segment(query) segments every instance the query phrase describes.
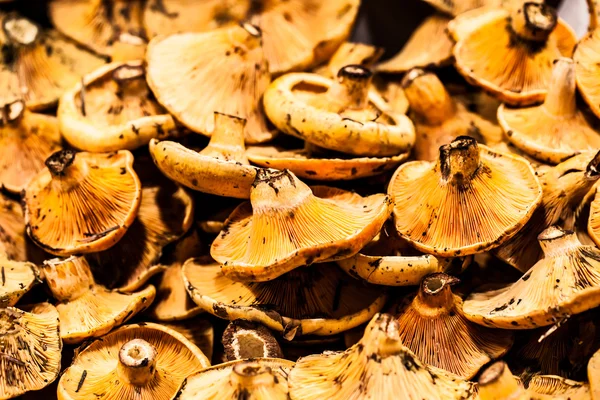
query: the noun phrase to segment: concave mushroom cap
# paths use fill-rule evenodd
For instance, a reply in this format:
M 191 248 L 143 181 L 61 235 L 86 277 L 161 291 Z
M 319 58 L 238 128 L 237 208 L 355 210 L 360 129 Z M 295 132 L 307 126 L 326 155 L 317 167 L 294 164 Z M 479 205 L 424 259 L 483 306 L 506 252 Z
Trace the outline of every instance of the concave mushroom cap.
M 212 358 L 214 345 L 214 330 L 212 322 L 205 317 L 203 318 L 198 317 L 198 318 L 189 319 L 184 321 L 175 321 L 163 323 L 161 325 L 174 330 L 180 333 L 199 348 L 206 356 L 209 360 Z
M 341 68 L 334 81 L 316 74 L 302 73 L 291 73 L 274 80 L 265 92 L 263 100 L 265 111 L 273 124 L 284 133 L 295 136 L 321 147 L 345 153 L 361 156 L 393 156 L 409 152 L 415 140 L 414 126 L 406 116 L 395 112 L 388 112 L 392 109 L 371 87 L 371 71 L 359 65 L 349 65 Z
M 417 358 L 414 353 L 404 346 L 399 336 L 399 324 L 390 314 L 376 314 L 367 327 L 361 340 L 344 352 L 328 352 L 299 359 L 289 376 L 290 396 L 292 400 L 329 399 L 333 400 L 366 398 L 373 399 L 386 399 L 401 398 L 410 400 L 423 399 L 429 400 L 440 399 L 462 399 L 471 398 L 473 393 L 472 384 L 459 377 L 442 370 L 426 365 Z
M 128 62 L 115 62 L 101 67 L 85 77 L 85 82 L 75 85 L 61 97 L 57 113 L 62 135 L 71 146 L 81 150 L 93 152 L 107 152 L 121 150 L 131 150 L 147 145 L 152 138 L 165 138 L 179 133 L 174 120 L 154 98 L 146 83 L 145 72 L 142 61 L 132 61 Z
M 331 57 L 326 65 L 317 68 L 315 72 L 329 78 L 334 78 L 342 67 L 353 64 L 356 65 L 361 65 L 367 68 L 372 68 L 374 65 L 384 53 L 384 49 L 383 48 L 361 43 L 349 42 L 343 42 Z
M 543 192 L 542 201 L 529 220 L 519 232 L 503 244 L 495 249 L 494 253 L 497 257 L 524 273 L 535 264 L 543 255 L 542 249 L 537 240 L 537 235 L 550 226 L 558 224 L 565 229 L 574 230 L 577 216 L 578 217 L 585 203 L 583 201 L 589 194 L 600 177 L 600 153 L 585 152 L 572 157 L 557 165 L 537 174 L 541 184 Z
M 587 370 L 588 374 L 588 380 L 590 384 L 590 388 L 591 394 L 593 400 L 600 398 L 600 349 L 593 354 L 589 361 Z
M 291 361 L 275 358 L 256 358 L 258 359 L 233 361 L 217 365 L 191 375 L 186 378 L 174 400 L 198 399 L 211 400 L 238 400 L 242 398 L 246 400 L 259 400 L 263 399 L 276 400 L 288 400 L 288 374 L 295 364 Z
M 565 317 L 580 313 L 600 305 L 600 251 L 594 246 L 585 246 L 581 244 L 574 233 L 552 226 L 541 233 L 538 238 L 545 256 L 516 282 L 501 289 L 471 294 L 464 303 L 463 310 L 468 319 L 482 325 L 510 329 L 530 329 L 541 326 L 551 325 Z
M 482 366 L 493 360 L 501 357 L 509 350 L 513 343 L 513 334 L 509 331 L 498 331 L 478 325 L 466 319 L 462 310 L 462 299 L 452 293 L 450 286 L 458 282 L 457 278 L 441 273 L 434 273 L 424 278 L 416 295 L 410 296 L 394 307 L 393 313 L 396 317 L 399 324 L 399 339 L 424 363 L 447 371 L 467 379 L 472 379 Z
M 5 14 L 0 12 L 0 20 L 3 28 L 0 34 L 0 41 L 3 45 L 2 65 L 0 69 L 0 76 L 7 86 L 0 97 L 0 103 L 5 104 L 21 98 L 25 101 L 28 108 L 37 110 L 50 107 L 55 104 L 64 91 L 76 84 L 82 76 L 92 71 L 104 63 L 104 59 L 81 48 L 53 30 L 44 30 L 33 22 L 15 13 Z
M 2 105 L 2 120 L 0 124 L 0 147 L 2 151 L 0 161 L 0 185 L 11 193 L 20 193 L 30 180 L 43 168 L 45 159 L 60 148 L 61 137 L 57 119 L 51 116 L 29 112 L 25 107 L 25 103 L 21 100 Z
M 155 288 L 151 285 L 138 292 L 129 294 L 109 290 L 102 286 L 96 284 L 90 268 L 84 257 L 72 256 L 66 259 L 54 259 L 45 261 L 41 268 L 46 282 L 53 296 L 57 301 L 56 307 L 60 317 L 60 334 L 63 341 L 70 344 L 79 343 L 90 338 L 102 336 L 115 327 L 119 326 L 138 313 L 146 309 L 152 302 L 155 296 Z
M 117 399 L 148 398 L 159 400 L 167 400 L 173 397 L 186 376 L 196 371 L 209 367 L 210 363 L 202 351 L 178 332 L 154 323 L 142 323 L 124 326 L 91 343 L 76 355 L 71 365 L 63 373 L 59 382 L 57 394 L 59 400 L 78 399 L 91 399 L 100 394 L 107 399 Z
M 270 330 L 261 324 L 243 320 L 234 320 L 227 325 L 222 337 L 222 342 L 225 352 L 225 357 L 227 361 L 260 358 L 283 358 L 283 354 L 280 346 Z
M 220 27 L 227 27 L 243 21 L 249 21 L 259 27 L 264 34 L 263 38 L 265 55 L 272 73 L 278 74 L 293 70 L 301 70 L 320 63 L 328 59 L 342 42 L 349 36 L 360 5 L 360 0 L 333 0 L 325 2 L 318 2 L 310 0 L 266 1 L 256 4 L 250 0 L 238 1 L 211 0 L 198 2 L 181 0 L 153 0 L 147 2 L 144 14 L 144 26 L 149 37 L 190 31 L 199 32 L 210 31 Z
M 70 38 L 87 47 L 96 53 L 110 57 L 113 53 L 113 46 L 121 33 L 141 34 L 142 4 L 142 0 L 51 0 L 48 5 L 48 14 L 51 21 L 57 30 Z
M 453 50 L 457 69 L 470 83 L 481 87 L 508 104 L 517 105 L 527 105 L 544 100 L 551 79 L 553 62 L 557 58 L 571 56 L 576 42 L 575 33 L 570 27 L 556 16 L 556 10 L 548 5 L 533 1 L 527 2 L 511 11 L 500 13 L 495 10 L 489 11 L 495 14 L 493 18 L 480 17 L 481 24 L 467 35 L 459 40 Z
M 39 280 L 39 273 L 35 264 L 29 262 L 15 261 L 9 258 L 6 253 L 0 252 L 0 308 L 14 306 L 24 294 L 28 292 Z
M 579 42 L 574 52 L 573 57 L 576 67 L 576 80 L 579 91 L 586 102 L 592 111 L 596 116 L 600 116 L 600 90 L 598 87 L 598 75 L 600 72 L 600 29 L 598 29 L 598 14 L 600 11 L 600 6 L 597 0 L 587 0 L 590 18 L 589 31 Z
M 509 2 L 515 2 L 515 0 L 461 0 L 457 1 L 437 0 L 423 0 L 430 4 L 439 11 L 456 17 L 466 12 L 484 7 L 500 7 Z
M 352 328 L 366 321 L 382 308 L 387 298 L 386 291 L 379 288 L 361 283 L 349 277 L 333 264 L 326 263 L 295 270 L 269 282 L 244 283 L 231 280 L 224 275 L 219 264 L 206 257 L 187 260 L 183 268 L 185 286 L 193 300 L 206 311 L 221 318 L 230 320 L 241 319 L 261 323 L 273 330 L 284 333 L 284 337 L 290 340 L 296 336 L 312 334 L 322 336 L 332 335 Z
M 250 202 L 245 202 L 236 208 L 227 220 L 223 229 L 211 245 L 211 256 L 223 266 L 223 273 L 235 280 L 263 281 L 270 280 L 303 265 L 326 260 L 330 261 L 346 258 L 355 254 L 377 234 L 391 213 L 392 202 L 388 196 L 381 194 L 362 197 L 355 193 L 324 186 L 309 187 L 288 170 L 281 171 L 260 169 L 251 189 Z
M 133 155 L 128 151 L 121 151 L 114 153 L 77 153 L 71 150 L 61 150 L 51 155 L 45 162 L 46 167 L 31 180 L 25 190 L 23 201 L 26 227 L 29 237 L 39 246 L 51 254 L 63 256 L 101 251 L 111 247 L 121 239 L 135 218 L 140 204 L 141 196 L 141 184 L 133 168 Z
M 61 358 L 62 342 L 59 336 L 59 318 L 58 313 L 54 307 L 47 303 L 40 303 L 24 311 L 17 308 L 9 307 L 0 309 L 0 347 L 3 351 L 0 355 L 0 398 L 5 399 L 16 397 L 28 391 L 39 390 L 50 384 L 58 377 L 61 366 Z
M 194 190 L 217 195 L 240 198 L 249 198 L 251 187 L 256 175 L 257 168 L 250 166 L 245 153 L 244 136 L 244 130 L 247 125 L 245 120 L 232 115 L 228 115 L 214 112 L 215 127 L 208 146 L 199 152 L 189 149 L 177 142 L 151 140 L 149 148 L 153 160 L 162 173 L 171 179 Z
M 402 81 L 403 88 L 410 105 L 411 115 L 416 131 L 416 140 L 414 148 L 414 154 L 417 160 L 434 161 L 437 157 L 440 146 L 450 142 L 460 136 L 467 134 L 482 143 L 491 146 L 496 146 L 503 143 L 503 132 L 497 125 L 468 110 L 466 106 L 453 98 L 443 84 L 435 74 L 419 69 L 414 69 L 407 73 Z
M 443 66 L 451 62 L 454 43 L 448 34 L 447 29 L 449 18 L 439 14 L 435 14 L 428 17 L 417 27 L 399 53 L 390 59 L 379 64 L 376 68 L 377 72 L 392 73 L 403 73 L 408 71 L 413 68 L 426 68 Z
M 86 256 L 100 282 L 110 288 L 117 288 L 121 291 L 127 292 L 137 290 L 141 287 L 154 275 L 165 270 L 167 266 L 158 263 L 164 247 L 183 236 L 193 224 L 194 206 L 193 198 L 182 188 L 169 180 L 159 178 L 154 182 L 150 182 L 143 186 L 141 192 L 141 201 L 136 219 L 131 223 L 127 232 L 120 241 L 109 249 L 91 254 Z
M 159 102 L 179 121 L 192 130 L 211 137 L 214 128 L 213 111 L 246 118 L 245 140 L 250 143 L 257 143 L 267 141 L 273 138 L 274 132 L 269 131 L 262 109 L 261 98 L 270 81 L 268 66 L 262 47 L 261 31 L 253 25 L 245 24 L 242 26 L 234 26 L 204 33 L 185 33 L 164 37 L 157 37 L 151 41 L 146 52 L 147 72 L 146 76 L 148 84 Z
M 416 161 L 401 165 L 392 178 L 387 191 L 395 200 L 394 215 L 396 227 L 400 235 L 418 249 L 424 252 L 444 257 L 452 257 L 480 253 L 498 246 L 515 234 L 528 220 L 541 200 L 542 188 L 530 164 L 521 158 L 491 150 L 487 146 L 479 145 L 473 138 L 462 136 L 450 143 L 440 147 L 440 157 L 436 162 Z

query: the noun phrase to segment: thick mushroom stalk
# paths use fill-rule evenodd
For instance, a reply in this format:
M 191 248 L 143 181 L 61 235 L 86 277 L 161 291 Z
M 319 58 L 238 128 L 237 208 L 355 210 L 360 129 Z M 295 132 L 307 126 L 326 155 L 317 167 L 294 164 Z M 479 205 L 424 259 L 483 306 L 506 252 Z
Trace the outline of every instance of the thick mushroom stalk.
M 66 302 L 74 300 L 80 297 L 88 291 L 95 283 L 91 270 L 88 263 L 84 257 L 72 256 L 66 259 L 54 259 L 45 261 L 42 269 L 45 279 L 52 294 L 55 299 L 61 302 Z
M 544 108 L 551 114 L 557 117 L 566 117 L 573 116 L 577 110 L 575 97 L 576 93 L 575 64 L 571 58 L 562 57 L 554 61 L 554 65 L 551 78 L 549 83 L 548 90 L 544 103 Z
M 274 386 L 275 382 L 275 375 L 273 375 L 270 368 L 257 362 L 248 362 L 235 365 L 230 376 L 230 381 L 232 386 L 251 392 L 260 386 Z
M 454 102 L 440 80 L 435 74 L 427 73 L 421 69 L 414 69 L 407 73 L 402 81 L 402 86 L 410 104 L 410 109 L 419 118 L 431 125 L 438 125 L 449 119 L 456 114 L 456 106 Z
M 224 114 L 219 112 L 214 112 L 214 129 L 211 135 L 210 141 L 206 148 L 199 152 L 202 155 L 216 158 L 221 160 L 230 161 L 236 161 L 245 164 L 250 164 L 245 154 L 244 131 L 246 124 L 246 119 L 231 115 Z
M 444 180 L 461 186 L 472 179 L 479 168 L 480 164 L 480 157 L 476 139 L 466 136 L 460 136 L 449 144 L 440 147 L 439 153 L 439 164 L 442 176 Z
M 419 290 L 416 300 L 417 304 L 421 303 L 426 306 L 418 308 L 423 311 L 427 310 L 436 311 L 451 311 L 454 307 L 454 299 L 451 289 L 451 285 L 458 283 L 459 279 L 443 273 L 434 273 L 424 278 L 421 284 L 421 290 Z
M 479 379 L 479 399 L 484 400 L 509 399 L 520 399 L 525 397 L 525 390 L 514 377 L 505 362 L 499 361 L 493 364 L 482 373 Z
M 24 114 L 25 108 L 25 104 L 23 100 L 18 100 L 13 102 L 5 104 L 1 109 L 2 125 L 13 124 L 19 122 L 22 118 Z
M 4 33 L 6 34 L 11 43 L 21 46 L 25 46 L 33 44 L 38 38 L 40 31 L 39 27 L 35 24 L 27 19 L 14 14 L 11 14 L 3 19 L 2 25 Z
M 71 188 L 77 186 L 86 176 L 88 172 L 88 165 L 82 162 L 78 162 L 75 151 L 67 149 L 63 149 L 54 153 L 44 162 L 51 174 L 54 184 L 60 186 L 62 191 L 67 191 Z
M 341 68 L 337 74 L 337 78 L 327 92 L 327 98 L 334 104 L 344 109 L 358 110 L 362 110 L 368 106 L 368 99 L 369 89 L 372 79 L 372 72 L 367 68 L 360 65 L 348 65 Z
M 291 211 L 295 208 L 304 203 L 306 198 L 312 195 L 311 189 L 287 170 L 282 171 L 269 169 L 261 169 L 257 173 L 250 196 L 252 207 L 255 213 L 264 213 L 276 208 L 287 208 Z
M 557 226 L 551 226 L 538 235 L 538 240 L 545 256 L 550 257 L 563 254 L 571 248 L 575 249 L 582 246 L 575 233 L 571 231 L 566 231 Z
M 119 352 L 118 373 L 121 377 L 131 384 L 137 386 L 146 386 L 152 379 L 156 370 L 156 365 L 157 351 L 155 347 L 143 339 L 134 339 L 124 343 Z
M 545 41 L 554 29 L 558 21 L 556 9 L 540 1 L 525 2 L 522 7 L 514 9 L 511 16 L 511 26 L 515 34 L 522 39 L 537 42 Z

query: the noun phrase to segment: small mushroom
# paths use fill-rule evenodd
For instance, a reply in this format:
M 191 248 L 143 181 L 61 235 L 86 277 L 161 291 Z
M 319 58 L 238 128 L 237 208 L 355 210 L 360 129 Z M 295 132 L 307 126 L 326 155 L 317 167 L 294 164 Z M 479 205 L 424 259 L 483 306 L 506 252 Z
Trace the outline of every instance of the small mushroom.
M 58 377 L 61 366 L 61 358 L 62 342 L 59 336 L 59 320 L 57 311 L 53 306 L 47 303 L 40 303 L 25 310 L 9 307 L 0 309 L 0 398 L 5 399 L 16 397 L 29 391 L 39 390 L 49 385 Z
M 515 234 L 529 219 L 542 199 L 542 188 L 530 164 L 522 158 L 494 151 L 483 145 L 478 145 L 476 140 L 467 136 L 460 136 L 450 143 L 440 147 L 439 158 L 436 162 L 416 161 L 403 164 L 396 171 L 389 184 L 388 192 L 395 200 L 394 216 L 397 232 L 415 247 L 423 252 L 443 257 L 453 257 L 480 253 L 498 246 Z
M 414 125 L 405 115 L 389 112 L 391 108 L 371 87 L 372 72 L 361 65 L 349 65 L 340 69 L 335 80 L 331 80 L 316 74 L 298 73 L 287 74 L 275 80 L 265 92 L 263 101 L 265 110 L 272 123 L 283 132 L 303 139 L 318 146 L 345 153 L 361 156 L 394 156 L 409 152 L 415 140 Z
M 242 320 L 235 320 L 229 323 L 222 336 L 222 342 L 225 352 L 226 361 L 260 358 L 283 358 L 283 354 L 280 346 L 270 330 L 258 323 Z
M 294 364 L 290 361 L 274 358 L 256 358 L 258 359 L 234 361 L 220 364 L 188 376 L 182 385 L 175 399 L 180 400 L 193 400 L 197 399 L 210 400 L 288 400 L 288 375 Z
M 573 55 L 576 71 L 575 75 L 578 89 L 580 93 L 592 111 L 596 116 L 600 116 L 600 92 L 598 89 L 598 75 L 600 72 L 600 30 L 598 22 L 598 18 L 600 11 L 600 3 L 596 0 L 587 0 L 590 18 L 590 22 L 588 32 L 578 43 Z
M 288 170 L 281 171 L 260 169 L 251 188 L 250 202 L 244 202 L 233 211 L 220 234 L 212 243 L 211 256 L 223 265 L 223 273 L 233 279 L 245 281 L 264 281 L 273 279 L 303 265 L 326 260 L 332 261 L 349 257 L 355 254 L 378 233 L 391 212 L 392 202 L 388 196 L 381 194 L 362 197 L 355 193 L 323 186 L 309 187 Z
M 328 399 L 334 400 L 367 398 L 371 399 L 388 399 L 401 398 L 409 400 L 460 399 L 472 398 L 473 392 L 472 384 L 453 374 L 427 365 L 420 361 L 414 353 L 404 346 L 399 336 L 399 324 L 390 314 L 376 314 L 367 327 L 361 340 L 344 352 L 328 352 L 299 359 L 289 375 L 290 396 L 291 400 L 305 400 Z
M 39 272 L 35 264 L 28 262 L 10 260 L 6 253 L 0 252 L 0 308 L 14 306 L 24 294 L 28 292 L 39 280 Z
M 189 374 L 209 367 L 210 363 L 200 349 L 190 342 L 180 333 L 157 324 L 149 323 L 142 323 L 124 326 L 91 343 L 77 353 L 71 365 L 63 373 L 59 382 L 57 394 L 59 400 L 91 399 L 100 394 L 107 399 L 132 399 L 136 398 L 169 399 L 176 395 L 178 388 Z
M 600 398 L 600 350 L 598 350 L 589 360 L 587 372 L 588 372 L 588 380 L 590 384 L 590 388 L 591 394 L 593 400 Z
M 117 62 L 106 65 L 87 75 L 84 83 L 76 85 L 62 96 L 57 113 L 62 135 L 71 146 L 81 150 L 93 152 L 107 152 L 121 150 L 131 150 L 147 145 L 152 138 L 163 138 L 179 134 L 174 120 L 156 101 L 146 83 L 144 68 L 141 61 Z
M 26 188 L 23 200 L 26 227 L 29 237 L 39 246 L 50 253 L 61 256 L 102 251 L 112 246 L 121 239 L 135 218 L 140 204 L 141 196 L 141 184 L 132 167 L 133 155 L 128 151 L 98 154 L 82 152 L 78 153 L 71 150 L 62 150 L 53 154 L 45 161 L 46 167 L 32 179 Z
M 95 282 L 91 269 L 84 257 L 72 256 L 66 259 L 54 259 L 43 262 L 42 271 L 46 282 L 53 296 L 57 301 L 56 307 L 60 316 L 61 338 L 65 343 L 72 344 L 79 343 L 90 338 L 100 337 L 147 308 L 155 298 L 155 288 L 151 285 L 136 293 L 126 294 L 109 290 Z

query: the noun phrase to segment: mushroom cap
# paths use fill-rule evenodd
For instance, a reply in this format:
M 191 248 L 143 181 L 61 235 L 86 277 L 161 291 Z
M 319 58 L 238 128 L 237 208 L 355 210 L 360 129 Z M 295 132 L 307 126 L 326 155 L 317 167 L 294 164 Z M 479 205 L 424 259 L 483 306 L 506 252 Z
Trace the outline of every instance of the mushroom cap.
M 580 382 L 553 375 L 534 375 L 526 384 L 526 388 L 536 399 L 545 400 L 561 398 L 573 400 L 588 400 L 595 398 L 590 396 L 590 386 L 588 383 Z
M 58 377 L 61 366 L 61 358 L 62 342 L 59 336 L 59 318 L 58 313 L 54 307 L 47 303 L 40 303 L 25 311 L 16 308 L 10 307 L 0 309 L 0 346 L 2 350 L 0 368 L 0 398 L 6 399 L 15 397 L 29 391 L 42 389 L 53 382 Z
M 14 306 L 24 294 L 28 292 L 39 280 L 39 273 L 35 264 L 29 262 L 15 261 L 10 259 L 6 253 L 0 253 L 0 308 Z
M 263 399 L 276 400 L 284 400 L 289 399 L 287 378 L 295 363 L 279 358 L 254 358 L 256 359 L 232 361 L 214 366 L 188 376 L 182 385 L 176 398 L 178 400 L 194 399 L 215 400 L 237 400 L 241 398 L 249 400 L 259 400 Z
M 46 160 L 46 167 L 31 180 L 25 190 L 23 201 L 26 227 L 29 237 L 39 246 L 50 253 L 57 255 L 67 255 L 95 252 L 107 249 L 119 241 L 135 219 L 141 201 L 141 184 L 133 168 L 133 155 L 125 150 L 114 153 L 76 153 L 70 150 L 63 150 L 55 153 Z
M 229 323 L 223 333 L 222 342 L 225 352 L 225 357 L 227 361 L 260 358 L 283 358 L 283 354 L 280 346 L 273 334 L 270 330 L 261 324 L 243 320 L 234 320 Z
M 224 275 L 219 264 L 206 258 L 195 258 L 187 261 L 183 268 L 185 286 L 193 300 L 206 311 L 221 318 L 230 320 L 241 319 L 258 322 L 276 331 L 281 332 L 290 340 L 296 335 L 310 335 L 327 336 L 342 332 L 365 322 L 382 308 L 387 298 L 385 290 L 359 282 L 349 277 L 333 264 L 326 263 L 314 265 L 293 271 L 269 282 L 246 283 L 233 281 Z
M 456 42 L 466 37 L 474 30 L 489 20 L 494 20 L 497 15 L 505 16 L 506 12 L 505 9 L 493 7 L 479 7 L 465 12 L 455 16 L 447 25 L 448 35 Z
M 71 146 L 84 151 L 97 152 L 107 152 L 121 150 L 132 150 L 148 144 L 151 139 L 157 137 L 162 138 L 178 134 L 178 130 L 173 119 L 154 98 L 145 81 L 145 73 L 142 61 L 130 61 L 128 62 L 115 62 L 101 67 L 86 76 L 84 84 L 79 83 L 69 90 L 61 97 L 57 113 L 62 135 Z
M 355 193 L 323 186 L 310 188 L 289 171 L 260 170 L 252 187 L 250 201 L 240 204 L 228 218 L 222 231 L 212 243 L 211 256 L 223 265 L 223 273 L 236 280 L 264 281 L 273 279 L 295 268 L 315 262 L 347 258 L 355 254 L 377 234 L 391 213 L 392 202 L 388 196 L 379 194 L 363 197 Z
M 590 384 L 590 388 L 592 399 L 596 399 L 600 394 L 600 349 L 593 354 L 589 361 L 587 370 L 588 374 L 588 380 Z
M 388 192 L 395 200 L 394 215 L 396 228 L 401 236 L 423 252 L 445 257 L 480 253 L 498 246 L 515 234 L 525 224 L 541 201 L 542 188 L 530 164 L 519 157 L 495 151 L 483 145 L 478 145 L 473 138 L 461 136 L 449 144 L 440 147 L 440 157 L 437 162 L 416 161 L 403 164 L 396 171 L 389 184 Z
M 92 398 L 98 393 L 107 398 L 117 398 L 128 399 L 133 398 L 170 399 L 177 393 L 178 388 L 187 375 L 210 366 L 208 359 L 197 347 L 178 332 L 154 323 L 142 323 L 124 326 L 91 343 L 77 353 L 71 365 L 63 373 L 59 382 L 57 392 L 59 400 Z M 140 339 L 154 349 L 154 354 L 139 361 L 139 367 L 144 367 L 152 357 L 155 364 L 148 382 L 140 385 L 131 382 L 131 378 L 125 375 L 120 353 L 122 348 L 130 343 Z M 135 356 L 134 351 L 129 356 Z

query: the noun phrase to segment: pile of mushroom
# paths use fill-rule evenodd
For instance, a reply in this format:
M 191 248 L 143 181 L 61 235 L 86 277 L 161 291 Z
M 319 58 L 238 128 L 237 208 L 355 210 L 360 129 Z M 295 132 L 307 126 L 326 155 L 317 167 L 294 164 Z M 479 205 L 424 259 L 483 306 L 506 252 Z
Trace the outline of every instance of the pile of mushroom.
M 135 399 L 276 400 L 600 399 L 600 112 L 600 0 L 589 0 L 591 30 L 580 40 L 552 6 L 540 0 L 424 0 L 436 11 L 422 22 L 398 54 L 384 54 L 384 49 L 349 41 L 360 5 L 360 0 L 47 0 L 47 20 L 38 22 L 18 13 L 17 1 L 0 5 L 0 347 L 0 399 L 123 400 Z

